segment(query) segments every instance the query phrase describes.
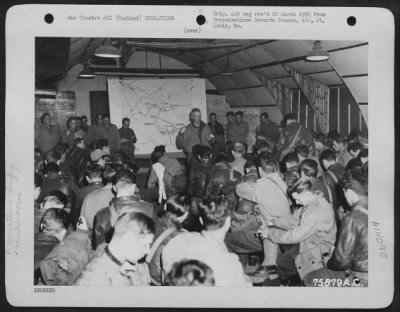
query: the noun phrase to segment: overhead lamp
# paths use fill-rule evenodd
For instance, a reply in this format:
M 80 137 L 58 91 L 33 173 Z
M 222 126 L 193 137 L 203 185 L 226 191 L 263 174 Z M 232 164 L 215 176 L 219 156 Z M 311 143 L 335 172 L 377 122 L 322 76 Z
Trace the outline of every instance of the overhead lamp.
M 121 51 L 120 49 L 113 46 L 110 39 L 106 39 L 103 45 L 99 46 L 95 51 L 94 55 L 98 57 L 109 58 L 118 58 L 122 57 Z
M 233 73 L 230 63 L 230 59 L 228 55 L 227 60 L 227 61 L 223 71 L 221 72 L 221 76 L 232 76 L 233 74 Z
M 96 74 L 92 71 L 87 63 L 83 65 L 85 66 L 84 67 L 83 69 L 79 74 L 79 78 L 82 79 L 92 79 L 96 77 Z
M 329 53 L 326 51 L 322 49 L 320 40 L 316 40 L 314 43 L 314 45 L 312 51 L 306 56 L 306 60 L 308 61 L 315 62 L 325 61 L 329 59 Z

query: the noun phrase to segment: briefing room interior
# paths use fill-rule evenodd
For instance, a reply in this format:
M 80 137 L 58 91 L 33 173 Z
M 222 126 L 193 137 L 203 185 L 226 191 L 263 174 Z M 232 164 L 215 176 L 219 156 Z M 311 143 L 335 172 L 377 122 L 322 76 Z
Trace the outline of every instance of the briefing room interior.
M 368 42 L 339 40 L 278 40 L 99 38 L 39 37 L 35 39 L 34 223 L 34 284 L 58 286 L 182 286 L 291 287 L 368 286 Z

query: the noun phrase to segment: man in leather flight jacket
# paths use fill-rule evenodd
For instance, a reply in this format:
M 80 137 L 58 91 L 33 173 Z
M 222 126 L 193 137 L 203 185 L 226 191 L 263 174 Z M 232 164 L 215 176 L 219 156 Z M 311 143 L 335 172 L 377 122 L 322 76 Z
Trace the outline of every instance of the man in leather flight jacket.
M 336 243 L 336 247 L 330 260 L 325 268 L 312 272 L 305 277 L 304 282 L 305 286 L 318 286 L 314 281 L 331 279 L 340 280 L 343 284 L 346 280 L 349 286 L 368 286 L 368 168 L 364 167 L 355 169 L 346 173 L 341 182 L 345 195 L 346 199 L 351 207 L 350 212 L 342 218 L 338 238 Z M 322 285 L 325 286 L 336 286 L 334 285 Z
M 92 244 L 93 250 L 96 250 L 99 245 L 103 243 L 109 243 L 112 237 L 114 226 L 118 218 L 123 214 L 132 211 L 140 212 L 152 218 L 153 218 L 153 205 L 147 202 L 140 200 L 140 197 L 137 195 L 136 180 L 135 174 L 128 170 L 121 170 L 113 179 L 113 187 L 116 193 L 116 197 L 111 201 L 109 207 L 104 208 L 97 213 L 93 221 Z

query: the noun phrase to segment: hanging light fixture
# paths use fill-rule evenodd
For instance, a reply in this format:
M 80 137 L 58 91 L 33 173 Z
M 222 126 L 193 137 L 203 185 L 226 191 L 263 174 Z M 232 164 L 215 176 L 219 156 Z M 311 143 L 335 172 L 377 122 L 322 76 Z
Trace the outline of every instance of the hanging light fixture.
M 86 62 L 83 69 L 79 74 L 79 78 L 82 79 L 92 79 L 96 77 L 96 75 L 90 68 L 88 63 Z
M 314 45 L 312 51 L 306 56 L 306 60 L 308 61 L 315 62 L 325 61 L 329 59 L 329 53 L 323 49 L 322 50 L 321 42 L 320 40 L 316 40 L 314 43 Z
M 233 74 L 233 73 L 230 63 L 230 58 L 228 55 L 227 60 L 227 61 L 223 71 L 221 72 L 221 76 L 232 76 Z
M 114 47 L 110 39 L 106 39 L 103 44 L 96 49 L 94 55 L 98 57 L 109 58 L 118 58 L 122 57 L 121 50 L 121 49 Z

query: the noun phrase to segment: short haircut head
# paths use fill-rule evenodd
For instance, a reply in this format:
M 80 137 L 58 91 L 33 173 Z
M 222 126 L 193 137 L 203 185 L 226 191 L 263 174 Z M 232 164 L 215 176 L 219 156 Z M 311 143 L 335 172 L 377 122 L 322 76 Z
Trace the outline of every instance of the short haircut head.
M 120 164 L 122 165 L 124 161 L 130 160 L 129 159 L 124 153 L 118 152 L 116 152 L 109 155 L 110 159 L 109 158 L 110 163 L 116 164 Z M 105 154 L 104 156 L 106 156 Z
M 117 173 L 118 171 L 122 169 L 122 165 L 112 164 L 108 164 L 110 165 L 106 165 L 102 174 L 103 182 L 105 184 L 111 183 L 114 177 Z
M 357 157 L 352 159 L 347 163 L 346 168 L 346 170 L 353 170 L 358 168 L 362 168 L 364 166 L 362 160 Z
M 58 190 L 53 190 L 49 192 L 48 192 L 42 201 L 43 205 L 46 205 L 52 203 L 58 207 L 62 205 L 64 208 L 68 203 L 68 196 L 62 192 Z
M 46 163 L 56 163 L 61 160 L 61 153 L 57 151 L 54 149 L 53 149 L 49 151 L 44 155 L 44 161 L 45 159 Z
M 71 121 L 75 120 L 76 122 L 79 118 L 75 116 L 72 116 L 68 118 L 66 122 L 67 129 L 70 125 Z
M 226 114 L 227 118 L 229 116 L 233 117 L 234 116 L 234 112 L 232 111 L 228 111 Z
M 301 156 L 305 158 L 307 158 L 309 155 L 309 148 L 304 144 L 299 144 L 301 145 L 297 145 L 295 149 L 296 153 Z
M 268 113 L 264 112 L 260 115 L 260 118 L 269 118 L 269 117 Z
M 298 154 L 295 152 L 290 152 L 284 156 L 280 164 L 280 165 L 282 172 L 285 172 L 289 170 L 298 170 L 299 164 L 300 164 L 300 160 Z
M 263 152 L 272 152 L 272 151 L 269 144 L 267 143 L 269 142 L 263 141 L 260 141 L 256 142 L 256 148 L 255 146 L 257 153 L 261 154 L 259 153 Z
M 130 122 L 130 119 L 127 117 L 125 117 L 122 119 L 122 123 L 126 122 Z
M 82 143 L 83 141 L 84 143 L 84 139 L 82 138 L 76 138 L 74 141 L 74 146 L 76 146 Z
M 69 149 L 69 144 L 67 143 L 59 142 L 55 145 L 54 150 L 54 151 L 59 153 L 61 155 L 66 154 Z
M 93 144 L 93 148 L 96 149 L 103 149 L 105 147 L 109 145 L 107 139 L 100 139 L 96 140 Z
M 45 175 L 58 173 L 60 172 L 60 168 L 58 164 L 53 162 L 45 165 L 43 169 L 43 174 Z
M 211 230 L 218 229 L 224 226 L 226 219 L 230 216 L 229 205 L 227 199 L 223 196 L 218 196 L 214 197 L 210 197 L 205 199 L 198 204 L 199 217 L 200 217 L 204 226 L 207 230 Z
M 363 145 L 359 142 L 355 141 L 357 142 L 353 142 L 348 145 L 348 151 L 352 151 L 356 152 L 357 151 L 361 151 L 363 149 Z
M 42 125 L 44 123 L 44 119 L 47 117 L 51 117 L 49 113 L 46 113 L 42 114 L 42 116 L 40 118 Z
M 347 144 L 347 142 L 345 138 L 341 136 L 335 138 L 334 139 L 333 137 L 332 142 L 334 142 L 345 145 Z
M 329 145 L 329 139 L 322 133 L 318 133 L 313 137 L 315 138 L 313 138 L 315 142 L 319 142 L 323 144 L 325 146 Z
M 103 167 L 98 164 L 91 164 L 87 169 L 86 175 L 90 177 L 91 178 L 100 178 L 102 177 L 103 169 L 104 171 Z
M 214 275 L 212 270 L 209 266 L 202 262 L 197 260 L 183 260 L 173 264 L 171 270 L 168 274 L 167 281 L 168 286 L 214 286 L 215 282 Z
M 302 161 L 300 165 L 300 172 L 303 172 L 305 176 L 310 177 L 316 177 L 318 173 L 318 163 L 314 160 L 310 159 L 306 159 Z
M 341 187 L 345 190 L 350 189 L 354 191 L 356 193 L 361 196 L 368 196 L 368 166 L 365 166 L 360 168 L 356 168 L 352 170 L 347 170 L 340 182 Z
M 361 158 L 365 158 L 368 157 L 368 148 L 365 148 L 361 150 L 358 156 Z
M 211 159 L 212 155 L 212 152 L 210 147 L 203 145 L 199 148 L 197 155 L 200 157 L 201 160 Z
M 41 230 L 44 232 L 58 232 L 64 229 L 67 229 L 69 225 L 69 215 L 64 209 L 56 208 L 50 208 L 45 211 L 45 212 L 41 219 Z
M 269 152 L 263 152 L 259 155 L 258 159 L 258 163 L 259 167 L 261 167 L 264 172 L 271 172 L 275 170 L 276 168 L 276 163 L 273 157 L 273 154 Z
M 360 136 L 360 131 L 356 128 L 352 128 L 348 136 L 347 137 L 347 141 L 358 141 Z
M 298 179 L 292 186 L 288 191 L 291 195 L 293 193 L 297 193 L 299 194 L 303 192 L 304 191 L 308 191 L 312 192 L 313 185 L 311 179 Z
M 282 162 L 286 164 L 291 163 L 295 163 L 299 164 L 300 161 L 298 156 L 296 152 L 291 152 L 287 154 L 286 154 L 282 160 Z
M 201 113 L 200 109 L 196 107 L 197 108 L 193 108 L 190 113 L 190 114 L 197 113 Z
M 216 113 L 213 112 L 209 114 L 210 119 L 212 116 L 216 117 Z
M 82 120 L 87 120 L 87 116 L 85 115 L 83 115 L 79 118 Z
M 320 156 L 321 161 L 326 160 L 324 161 L 332 162 L 336 162 L 336 154 L 333 150 L 329 149 L 327 149 L 323 151 Z
M 118 172 L 117 172 L 112 181 L 113 185 L 131 185 L 136 184 L 136 175 L 132 172 L 129 170 L 123 169 Z
M 181 227 L 181 225 L 178 221 L 177 218 L 181 217 L 188 213 L 189 213 L 190 206 L 190 202 L 188 197 L 183 194 L 176 194 L 172 196 L 171 196 L 164 205 L 164 209 L 157 215 L 160 217 L 167 215 L 171 217 L 170 221 L 174 222 L 176 227 Z
M 340 135 L 338 131 L 333 129 L 334 130 L 330 130 L 327 135 L 327 138 L 332 142 L 334 140 L 335 140 L 340 137 Z
M 119 216 L 114 227 L 113 237 L 121 236 L 130 231 L 134 232 L 138 234 L 154 234 L 155 230 L 155 223 L 151 218 L 144 214 L 139 212 L 134 211 L 130 211 Z
M 155 147 L 151 155 L 151 159 L 153 163 L 159 162 L 158 161 L 166 152 L 165 145 L 159 145 Z
M 241 111 L 236 111 L 235 114 L 235 116 L 239 116 L 243 117 L 243 112 Z

